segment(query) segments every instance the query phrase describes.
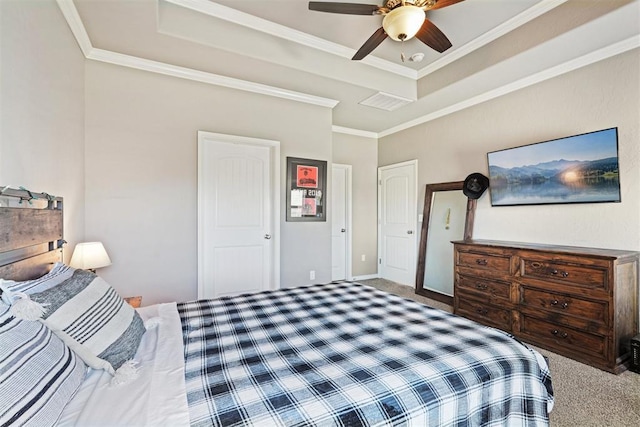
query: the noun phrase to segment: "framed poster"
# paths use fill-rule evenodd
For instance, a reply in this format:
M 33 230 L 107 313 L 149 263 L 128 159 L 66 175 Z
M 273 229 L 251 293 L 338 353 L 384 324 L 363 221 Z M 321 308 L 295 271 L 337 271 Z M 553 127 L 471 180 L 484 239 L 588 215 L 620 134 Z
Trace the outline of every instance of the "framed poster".
M 286 221 L 326 221 L 326 176 L 327 162 L 323 161 L 299 158 L 287 157 L 287 179 L 286 202 Z

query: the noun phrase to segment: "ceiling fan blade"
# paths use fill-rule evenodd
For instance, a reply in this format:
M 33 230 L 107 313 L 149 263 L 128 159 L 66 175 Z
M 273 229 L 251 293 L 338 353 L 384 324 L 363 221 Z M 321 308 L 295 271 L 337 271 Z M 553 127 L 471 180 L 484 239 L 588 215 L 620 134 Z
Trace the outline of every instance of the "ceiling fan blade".
M 415 36 L 417 38 L 425 44 L 437 51 L 441 53 L 450 48 L 452 44 L 442 31 L 429 20 L 425 18 L 425 20 L 422 26 Z
M 430 8 L 427 8 L 427 10 L 431 10 L 440 9 L 460 2 L 465 0 L 438 0 L 434 6 Z
M 370 5 L 358 3 L 323 2 L 314 1 L 310 1 L 308 6 L 310 10 L 315 11 L 344 14 L 363 15 L 372 15 L 381 8 L 377 5 Z
M 364 58 L 387 38 L 388 35 L 381 26 L 362 46 L 356 53 L 351 60 L 360 60 Z

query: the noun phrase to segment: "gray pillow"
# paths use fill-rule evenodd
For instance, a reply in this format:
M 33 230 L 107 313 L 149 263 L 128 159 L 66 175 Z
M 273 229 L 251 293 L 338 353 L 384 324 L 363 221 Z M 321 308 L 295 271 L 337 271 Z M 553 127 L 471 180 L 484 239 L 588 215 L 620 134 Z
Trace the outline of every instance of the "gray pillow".
M 58 284 L 41 292 L 29 294 L 30 299 L 42 305 L 45 310 L 41 321 L 61 339 L 91 367 L 97 369 L 103 369 L 113 374 L 124 362 L 133 359 L 145 331 L 144 323 L 136 311 L 120 297 L 108 283 L 98 276 L 88 271 L 68 268 L 72 269 L 72 274 Z

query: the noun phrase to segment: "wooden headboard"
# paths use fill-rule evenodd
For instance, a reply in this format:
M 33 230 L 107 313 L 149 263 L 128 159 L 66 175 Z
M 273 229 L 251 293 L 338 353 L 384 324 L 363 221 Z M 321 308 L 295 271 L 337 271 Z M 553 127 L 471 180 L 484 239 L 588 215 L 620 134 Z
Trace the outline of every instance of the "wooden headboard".
M 36 193 L 22 189 L 18 190 L 0 186 L 0 278 L 14 280 L 27 280 L 39 277 L 47 273 L 55 262 L 62 261 L 62 245 L 66 243 L 63 239 L 63 199 L 44 193 Z

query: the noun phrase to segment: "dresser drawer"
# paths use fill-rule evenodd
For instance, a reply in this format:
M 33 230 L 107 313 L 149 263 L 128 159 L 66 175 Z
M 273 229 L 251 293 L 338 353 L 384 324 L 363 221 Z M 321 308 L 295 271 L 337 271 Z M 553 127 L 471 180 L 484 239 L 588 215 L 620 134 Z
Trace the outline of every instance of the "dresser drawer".
M 533 255 L 521 254 L 520 275 L 524 278 L 532 278 L 546 280 L 550 280 L 565 285 L 594 289 L 609 290 L 608 277 L 608 270 L 606 265 L 601 267 L 596 265 L 595 266 L 574 264 L 569 261 L 543 259 Z
M 473 268 L 475 270 L 485 270 L 510 274 L 511 256 L 509 255 L 480 251 L 467 252 L 467 251 L 460 250 L 456 252 L 456 264 L 461 267 Z
M 490 326 L 506 330 L 522 340 L 601 369 L 618 374 L 625 370 L 629 354 L 628 339 L 638 334 L 638 271 L 640 263 L 639 252 L 621 250 L 470 239 L 454 241 L 455 263 L 454 312 Z
M 530 309 L 536 311 L 542 310 L 548 312 L 550 318 L 558 317 L 558 315 L 576 317 L 577 319 L 569 318 L 564 320 L 564 322 L 580 328 L 584 328 L 594 324 L 605 325 L 609 325 L 608 312 L 608 301 L 588 300 L 573 296 L 546 291 L 534 287 L 530 287 L 525 284 L 519 287 L 519 303 L 523 309 Z
M 478 295 L 480 299 L 490 301 L 494 303 L 510 302 L 510 283 L 491 279 L 465 275 L 461 274 L 456 275 L 457 292 L 472 292 Z
M 470 298 L 466 294 L 457 296 L 458 302 L 455 313 L 489 326 L 495 327 L 506 331 L 511 332 L 511 311 L 498 307 Z
M 544 346 L 552 350 L 556 350 L 561 354 L 571 353 L 578 356 L 576 359 L 580 360 L 584 360 L 588 358 L 586 354 L 597 357 L 599 359 L 605 359 L 608 352 L 607 345 L 608 341 L 607 337 L 576 330 L 571 328 L 546 321 L 530 316 L 521 314 L 520 318 L 518 336 L 527 341 Z

